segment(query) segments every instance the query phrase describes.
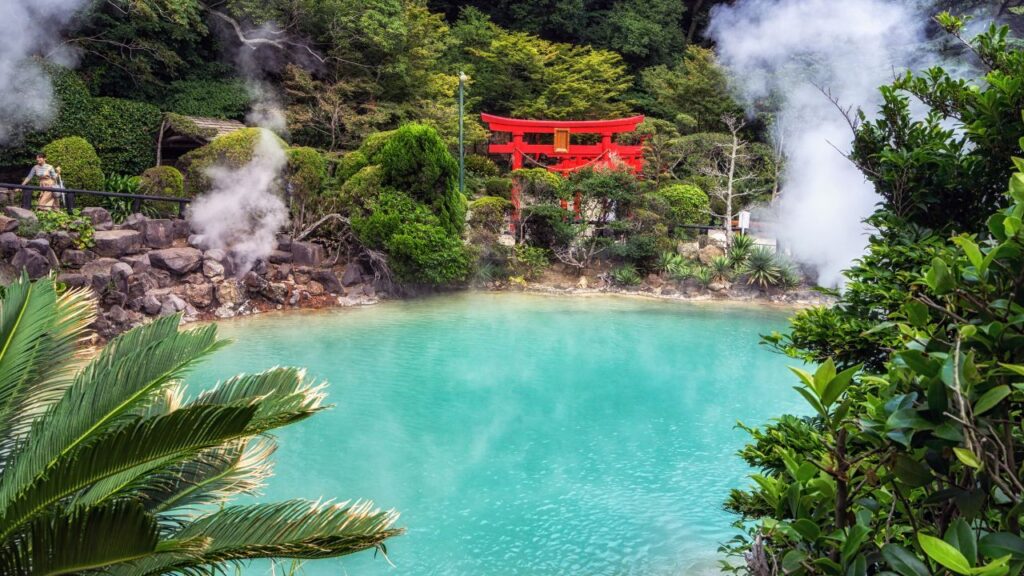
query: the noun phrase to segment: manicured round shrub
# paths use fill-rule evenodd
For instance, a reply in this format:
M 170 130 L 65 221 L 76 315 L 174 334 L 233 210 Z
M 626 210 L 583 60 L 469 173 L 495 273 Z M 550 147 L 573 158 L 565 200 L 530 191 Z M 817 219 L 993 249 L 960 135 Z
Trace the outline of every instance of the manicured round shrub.
M 504 198 L 491 196 L 486 196 L 473 201 L 469 205 L 470 216 L 469 220 L 471 225 L 497 233 L 503 228 L 505 214 L 512 206 L 510 202 Z
M 185 191 L 191 198 L 208 191 L 210 183 L 205 172 L 214 165 L 239 169 L 251 160 L 260 139 L 265 131 L 259 128 L 246 128 L 218 137 L 208 144 L 184 155 L 179 160 L 185 179 Z M 283 140 L 269 132 L 266 133 L 277 140 L 283 149 L 286 145 Z
M 511 199 L 511 193 L 513 182 L 511 179 L 503 177 L 489 177 L 484 184 L 485 192 L 487 196 L 499 197 L 507 199 Z
M 139 193 L 149 195 L 175 197 L 185 197 L 184 178 L 181 172 L 172 166 L 157 166 L 145 170 L 140 178 Z M 176 215 L 179 208 L 179 204 L 172 202 L 154 202 L 153 207 L 163 215 Z
M 415 222 L 403 223 L 387 241 L 386 246 L 392 268 L 398 277 L 406 283 L 441 285 L 461 282 L 466 280 L 471 270 L 472 260 L 466 247 L 460 238 L 452 236 L 441 226 Z
M 706 193 L 696 186 L 688 184 L 674 184 L 661 188 L 655 194 L 668 205 L 669 212 L 668 216 L 671 224 L 675 226 L 686 224 L 704 224 L 708 222 L 709 216 L 709 199 Z
M 395 130 L 375 132 L 366 136 L 358 150 L 367 160 L 370 164 L 375 164 L 380 162 L 378 155 L 390 138 L 394 135 Z
M 417 124 L 406 124 L 395 131 L 385 142 L 376 156 L 368 156 L 372 163 L 379 163 L 383 171 L 384 185 L 406 192 L 415 199 L 430 206 L 438 217 L 442 226 L 454 235 L 461 235 L 465 217 L 465 199 L 457 188 L 458 165 L 434 128 Z
M 364 167 L 345 181 L 340 190 L 339 195 L 342 207 L 352 214 L 361 214 L 380 196 L 383 189 L 382 182 L 383 178 L 380 166 L 373 165 Z
M 465 169 L 467 173 L 475 176 L 488 178 L 498 176 L 500 172 L 498 167 L 488 156 L 473 154 L 465 156 Z
M 243 82 L 236 80 L 188 80 L 172 82 L 169 87 L 171 92 L 164 102 L 164 109 L 184 115 L 230 119 L 243 119 L 250 105 L 251 97 Z
M 326 158 L 315 149 L 308 147 L 294 147 L 287 150 L 288 164 L 287 162 L 288 180 L 291 187 L 292 198 L 309 199 L 318 196 L 322 191 L 328 177 Z
M 520 187 L 521 192 L 525 195 L 532 196 L 542 200 L 553 200 L 561 197 L 561 191 L 564 182 L 563 178 L 543 168 L 518 169 L 511 173 L 512 178 Z
M 92 145 L 82 137 L 74 136 L 56 140 L 48 144 L 42 150 L 47 156 L 47 162 L 55 167 L 61 167 L 62 177 L 65 187 L 70 188 L 90 190 L 102 190 L 104 178 L 100 159 Z

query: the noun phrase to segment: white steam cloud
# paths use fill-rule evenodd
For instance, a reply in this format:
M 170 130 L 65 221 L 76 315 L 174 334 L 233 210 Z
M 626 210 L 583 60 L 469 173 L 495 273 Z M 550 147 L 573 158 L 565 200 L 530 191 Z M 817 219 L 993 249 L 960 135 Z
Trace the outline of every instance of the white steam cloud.
M 770 97 L 778 101 L 777 130 L 787 162 L 779 205 L 778 241 L 798 260 L 815 268 L 821 285 L 841 285 L 841 271 L 864 252 L 869 230 L 861 221 L 872 213 L 879 197 L 855 166 L 839 152 L 848 152 L 853 136 L 847 121 L 818 87 L 827 88 L 844 105 L 872 112 L 880 101 L 878 87 L 892 80 L 894 72 L 913 66 L 927 18 L 910 3 L 885 0 L 743 0 L 714 10 L 708 34 L 716 40 L 722 63 L 731 71 L 739 89 L 750 105 Z
M 76 12 L 85 4 L 87 0 L 2 0 L 0 14 L 0 92 L 0 145 L 17 140 L 23 133 L 46 128 L 55 113 L 51 82 L 45 71 L 32 57 L 49 55 L 53 61 L 64 60 L 70 55 L 65 51 L 55 50 L 61 43 L 60 31 L 74 18 Z
M 189 212 L 189 219 L 192 229 L 196 234 L 195 243 L 207 249 L 214 248 L 221 249 L 230 254 L 238 276 L 245 274 L 261 259 L 266 259 L 276 247 L 276 234 L 288 221 L 288 211 L 283 201 L 277 194 L 281 187 L 281 176 L 287 162 L 287 157 L 278 140 L 272 133 L 264 129 L 255 147 L 252 158 L 246 165 L 234 169 L 216 165 L 206 172 L 213 185 L 211 191 L 192 202 Z

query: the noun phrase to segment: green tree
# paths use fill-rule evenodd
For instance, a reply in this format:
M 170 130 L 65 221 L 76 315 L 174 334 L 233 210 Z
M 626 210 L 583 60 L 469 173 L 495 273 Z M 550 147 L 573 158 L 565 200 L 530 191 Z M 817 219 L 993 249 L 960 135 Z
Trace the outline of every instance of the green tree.
M 180 332 L 178 316 L 165 317 L 115 338 L 84 366 L 78 363 L 87 327 L 94 318 L 95 303 L 78 290 L 58 294 L 51 278 L 32 283 L 23 277 L 5 288 L 0 317 L 0 336 L 6 344 L 0 351 L 0 451 L 4 473 L 0 481 L 0 571 L 6 574 L 75 574 L 101 570 L 110 574 L 203 573 L 226 568 L 226 563 L 253 558 L 326 558 L 382 546 L 385 539 L 402 532 L 392 527 L 396 514 L 372 509 L 372 504 L 332 505 L 300 500 L 257 504 L 227 505 L 232 496 L 253 493 L 268 474 L 275 443 L 267 432 L 306 418 L 323 409 L 324 389 L 308 381 L 300 369 L 282 368 L 231 378 L 185 401 L 183 377 L 197 361 L 222 347 L 213 325 Z
M 685 120 L 692 119 L 692 124 L 696 131 L 705 132 L 723 131 L 725 127 L 721 120 L 723 116 L 741 117 L 744 111 L 729 89 L 726 73 L 717 63 L 712 50 L 695 46 L 688 46 L 679 61 L 672 66 L 660 65 L 645 69 L 640 74 L 640 85 L 645 94 L 643 100 L 651 113 L 660 118 Z

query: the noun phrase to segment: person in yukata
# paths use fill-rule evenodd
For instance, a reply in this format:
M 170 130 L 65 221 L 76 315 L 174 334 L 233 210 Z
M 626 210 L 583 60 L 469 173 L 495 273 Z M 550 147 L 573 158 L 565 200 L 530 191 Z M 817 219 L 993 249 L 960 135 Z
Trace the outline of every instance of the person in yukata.
M 39 153 L 36 157 L 36 164 L 31 168 L 29 173 L 22 183 L 22 185 L 27 185 L 34 177 L 38 182 L 37 186 L 51 188 L 56 187 L 60 172 L 48 163 L 45 153 Z M 42 210 L 52 210 L 58 207 L 57 199 L 53 192 L 49 191 L 43 191 L 40 196 L 38 208 Z

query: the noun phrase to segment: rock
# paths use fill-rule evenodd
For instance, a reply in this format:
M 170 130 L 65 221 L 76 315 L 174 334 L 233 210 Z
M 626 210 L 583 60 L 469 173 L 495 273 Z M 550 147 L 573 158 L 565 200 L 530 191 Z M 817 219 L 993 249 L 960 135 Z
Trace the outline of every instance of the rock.
M 310 295 L 316 296 L 320 295 L 324 293 L 324 286 L 318 282 L 311 280 L 306 285 L 308 291 Z
M 122 257 L 120 261 L 130 265 L 135 273 L 144 273 L 150 271 L 151 265 L 148 254 L 142 254 L 138 255 L 134 255 Z
M 212 284 L 205 283 L 203 284 L 190 284 L 185 288 L 186 299 L 197 308 L 204 308 L 208 306 L 213 302 L 214 296 L 214 288 Z
M 50 261 L 43 255 L 36 251 L 26 246 L 16 252 L 10 262 L 18 272 L 25 270 L 33 280 L 43 277 L 50 273 Z
M 143 236 L 143 240 L 148 247 L 156 249 L 165 248 L 172 246 L 174 238 L 172 221 L 167 219 L 155 219 L 153 220 L 143 220 L 138 225 L 139 229 Z
M 81 267 L 81 273 L 87 276 L 92 276 L 100 274 L 109 276 L 110 270 L 113 265 L 118 263 L 120 261 L 110 258 L 99 258 L 88 262 Z
M 145 223 L 149 220 L 146 216 L 140 213 L 133 213 L 128 216 L 121 225 L 121 227 L 138 231 L 142 231 Z
M 663 279 L 658 275 L 653 273 L 647 275 L 646 281 L 649 286 L 656 289 L 662 287 L 665 283 Z
M 186 274 L 198 269 L 201 266 L 203 254 L 200 250 L 189 247 L 175 247 L 151 251 L 149 255 L 151 266 L 179 274 Z
M 249 271 L 244 277 L 242 281 L 244 285 L 249 291 L 258 293 L 267 286 L 268 282 L 254 271 Z
M 116 324 L 125 324 L 129 322 L 130 318 L 126 310 L 124 310 L 120 305 L 113 305 L 106 313 L 107 319 Z
M 661 290 L 661 294 L 667 296 L 673 296 L 678 294 L 678 292 L 675 288 L 670 285 L 666 285 Z
M 159 311 L 159 316 L 165 316 L 177 313 L 186 309 L 187 303 L 175 294 L 168 294 L 164 300 Z
M 373 285 L 368 283 L 363 285 L 363 289 L 362 291 L 364 295 L 371 299 L 376 297 L 376 290 Z
M 576 286 L 578 290 L 579 289 L 584 290 L 588 288 L 588 281 L 586 276 L 580 276 Z
M 341 280 L 341 284 L 346 287 L 361 283 L 363 274 L 363 267 L 357 262 L 350 262 L 347 266 Z
M 203 255 L 205 259 L 214 261 L 219 262 L 224 262 L 227 257 L 227 255 L 225 251 L 221 249 L 210 249 L 205 251 Z
M 277 241 L 277 249 L 285 251 L 290 251 L 291 247 L 293 241 L 289 235 L 285 234 L 279 234 L 276 239 Z
M 90 251 L 73 249 L 67 249 L 62 253 L 61 258 L 62 263 L 65 267 L 72 268 L 80 268 L 90 261 L 96 258 L 96 254 Z
M 73 236 L 69 233 L 65 231 L 56 231 L 49 234 L 51 248 L 57 253 L 62 255 L 64 251 L 72 247 L 74 243 L 75 239 L 78 235 Z
M 293 241 L 290 247 L 292 256 L 292 260 L 296 265 L 313 266 L 319 266 L 322 262 L 324 258 L 324 253 L 323 248 L 320 244 L 309 242 L 303 242 Z
M 319 270 L 314 270 L 311 274 L 311 279 L 321 284 L 326 291 L 332 294 L 339 294 L 344 293 L 343 285 L 334 272 L 326 269 Z
M 126 287 L 126 291 L 129 299 L 138 299 L 144 297 L 146 294 L 160 287 L 157 280 L 147 273 L 135 273 L 127 278 Z
M 14 256 L 23 246 L 25 241 L 12 232 L 6 232 L 1 234 L 0 235 L 0 254 L 4 259 L 8 259 Z
M 288 294 L 287 286 L 282 283 L 275 283 L 267 283 L 265 287 L 260 290 L 260 294 L 266 298 L 276 303 L 282 304 L 286 301 Z
M 311 269 L 307 267 L 293 267 L 292 271 L 294 280 L 298 284 L 307 284 L 311 279 Z
M 237 314 L 233 308 L 229 305 L 223 305 L 219 307 L 214 311 L 215 317 L 219 319 L 226 319 L 235 317 Z
M 210 259 L 204 259 L 202 269 L 204 275 L 208 278 L 213 279 L 219 279 L 224 277 L 225 273 L 225 268 L 220 262 Z
M 46 259 L 51 269 L 59 269 L 60 263 L 55 253 L 46 239 L 42 238 L 36 238 L 29 241 L 25 244 L 25 248 L 36 252 Z
M 174 240 L 183 240 L 188 238 L 191 233 L 191 228 L 188 220 L 181 218 L 171 220 L 172 224 L 172 235 Z
M 123 262 L 118 262 L 110 267 L 110 278 L 117 290 L 127 293 L 128 291 L 128 277 L 133 274 L 133 270 L 131 266 Z
M 187 275 L 183 280 L 185 284 L 191 284 L 195 285 L 208 283 L 204 275 L 200 272 L 196 272 Z
M 17 230 L 19 223 L 18 219 L 6 216 L 0 216 L 0 233 L 13 232 Z
M 692 259 L 697 258 L 700 251 L 700 247 L 699 242 L 695 241 L 690 242 L 678 241 L 676 249 L 677 253 L 687 258 Z
M 4 209 L 4 213 L 7 217 L 19 220 L 26 220 L 32 222 L 38 222 L 38 219 L 35 213 L 29 210 L 16 206 L 6 206 Z
M 62 283 L 71 288 L 79 288 L 88 286 L 90 280 L 85 276 L 78 273 L 62 273 L 57 277 L 57 281 Z
M 705 265 L 709 265 L 715 257 L 725 256 L 725 252 L 721 247 L 711 244 L 699 250 L 698 257 L 701 263 Z
M 275 250 L 271 252 L 268 258 L 270 263 L 275 264 L 289 263 L 293 261 L 293 254 L 290 252 L 286 252 L 282 250 Z
M 141 306 L 145 313 L 151 315 L 155 315 L 160 312 L 162 305 L 159 299 L 154 294 L 146 294 L 143 298 Z
M 106 209 L 99 207 L 86 207 L 81 210 L 82 215 L 88 218 L 96 230 L 108 230 L 112 228 L 113 224 L 112 218 L 110 214 Z
M 167 288 L 174 284 L 174 280 L 171 273 L 165 270 L 151 268 L 147 273 L 155 279 L 160 288 Z
M 236 281 L 232 280 L 227 280 L 216 286 L 216 295 L 217 301 L 224 305 L 233 306 L 239 303 L 242 299 L 242 293 Z
M 730 286 L 728 282 L 724 281 L 713 281 L 708 285 L 708 289 L 713 292 L 721 292 L 727 290 Z
M 291 265 L 289 264 L 270 265 L 266 277 L 272 281 L 287 281 L 291 274 Z
M 110 257 L 120 257 L 125 255 L 138 253 L 143 250 L 142 237 L 139 232 L 132 230 L 99 230 L 94 233 L 95 244 L 93 250 L 101 256 Z

